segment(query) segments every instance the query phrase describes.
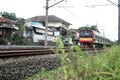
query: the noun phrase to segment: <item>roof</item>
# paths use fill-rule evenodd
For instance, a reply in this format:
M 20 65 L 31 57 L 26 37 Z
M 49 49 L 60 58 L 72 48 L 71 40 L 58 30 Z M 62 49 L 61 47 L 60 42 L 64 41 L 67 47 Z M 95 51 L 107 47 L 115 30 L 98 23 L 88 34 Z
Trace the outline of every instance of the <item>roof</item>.
M 11 29 L 18 30 L 19 28 L 15 26 L 8 26 L 10 27 L 4 26 L 0 26 L 0 28 L 4 28 Z
M 7 19 L 3 17 L 0 17 L 0 23 L 8 23 L 13 21 L 8 19 Z
M 13 24 L 13 20 L 10 20 L 3 17 L 0 17 L 0 23 L 5 23 L 5 24 L 1 24 L 0 27 L 1 28 L 6 28 L 19 30 L 17 29 L 19 28 L 13 25 L 11 25 L 12 22 Z M 11 23 L 10 24 L 6 24 L 7 23 Z
M 78 33 L 80 31 L 76 29 L 70 29 L 68 30 L 74 33 Z
M 49 15 L 48 18 L 48 22 L 61 22 L 65 24 L 71 25 L 72 24 L 60 18 L 53 15 Z M 44 22 L 45 22 L 45 16 L 36 16 L 34 17 L 29 18 L 26 20 L 31 21 Z

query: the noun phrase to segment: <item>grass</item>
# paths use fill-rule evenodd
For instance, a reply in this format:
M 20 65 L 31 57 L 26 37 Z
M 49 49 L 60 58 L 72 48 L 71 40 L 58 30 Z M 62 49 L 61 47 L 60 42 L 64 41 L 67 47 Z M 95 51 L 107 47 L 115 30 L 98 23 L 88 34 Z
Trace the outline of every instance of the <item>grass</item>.
M 97 55 L 93 55 L 91 54 L 88 56 L 87 57 L 78 46 L 74 46 L 74 47 L 76 50 L 76 52 L 73 52 L 72 48 L 70 52 L 70 53 L 67 54 L 63 51 L 61 55 L 60 56 L 60 57 L 62 61 L 61 65 L 58 69 L 54 70 L 48 71 L 44 69 L 39 74 L 35 75 L 34 76 L 27 79 L 25 80 L 120 80 L 120 46 L 118 45 L 116 45 L 112 47 L 108 49 L 107 48 L 105 53 L 100 53 L 102 54 L 97 53 Z

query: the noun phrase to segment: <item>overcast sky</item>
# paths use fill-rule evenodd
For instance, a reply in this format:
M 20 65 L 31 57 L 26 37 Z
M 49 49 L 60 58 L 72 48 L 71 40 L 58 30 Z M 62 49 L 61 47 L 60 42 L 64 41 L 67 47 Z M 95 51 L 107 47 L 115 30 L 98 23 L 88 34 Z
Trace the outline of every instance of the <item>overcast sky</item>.
M 72 24 L 71 28 L 75 28 L 76 29 L 82 26 L 89 25 L 96 25 L 97 23 L 98 28 L 101 32 L 102 33 L 110 39 L 114 41 L 118 39 L 118 7 L 114 6 L 116 5 L 97 6 L 95 7 L 90 5 L 97 5 L 112 4 L 105 0 L 67 0 L 67 2 L 63 2 L 53 7 L 49 8 L 49 15 L 55 15 L 71 23 Z M 16 13 L 17 17 L 29 18 L 30 17 L 41 15 L 45 15 L 45 10 L 44 5 L 45 7 L 45 1 L 47 0 L 1 0 L 0 5 L 0 12 L 5 12 L 3 11 Z M 50 0 L 49 3 L 49 5 L 51 5 L 60 0 Z M 117 4 L 118 4 L 118 0 L 109 0 Z

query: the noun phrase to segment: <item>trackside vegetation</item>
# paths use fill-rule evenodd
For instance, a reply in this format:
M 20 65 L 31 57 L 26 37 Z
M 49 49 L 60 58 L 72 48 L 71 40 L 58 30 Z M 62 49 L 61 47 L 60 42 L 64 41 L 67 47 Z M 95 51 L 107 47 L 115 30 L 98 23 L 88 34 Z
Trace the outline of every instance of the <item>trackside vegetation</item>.
M 49 71 L 43 68 L 40 73 L 37 74 L 32 77 L 31 77 L 25 80 L 120 80 L 120 45 L 114 45 L 114 46 L 110 48 L 106 48 L 105 51 L 105 52 L 99 54 L 96 50 L 96 55 L 94 55 L 90 53 L 89 55 L 85 55 L 83 51 L 78 47 L 80 46 L 74 46 L 74 49 L 72 49 L 68 52 L 66 54 L 63 50 L 62 52 L 61 50 L 62 54 L 57 54 L 60 56 L 61 60 L 61 66 L 54 70 L 49 70 Z M 58 39 L 58 44 L 60 40 L 60 44 L 62 44 L 60 39 Z

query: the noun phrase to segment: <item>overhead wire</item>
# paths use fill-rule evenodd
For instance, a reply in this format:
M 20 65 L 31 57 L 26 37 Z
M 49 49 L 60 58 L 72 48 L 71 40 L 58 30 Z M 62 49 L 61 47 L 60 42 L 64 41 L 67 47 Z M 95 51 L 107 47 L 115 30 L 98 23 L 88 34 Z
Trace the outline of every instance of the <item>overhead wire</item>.
M 96 11 L 96 8 L 94 7 L 101 6 L 105 6 L 114 5 L 112 3 L 110 4 L 98 4 L 97 0 L 95 0 L 95 5 L 90 5 L 85 7 L 90 7 L 95 8 Z M 76 15 L 71 11 L 65 7 L 59 7 L 62 8 L 68 12 L 75 18 L 79 20 L 85 22 L 82 20 Z M 97 19 L 96 21 L 96 27 L 97 25 Z M 110 0 L 106 0 L 108 1 Z M 97 14 L 97 12 L 95 13 Z M 97 17 L 97 15 L 95 16 Z
M 64 9 L 68 12 L 73 16 L 78 19 L 79 19 L 79 17 L 69 10 L 67 8 L 63 7 L 63 9 Z
M 120 5 L 118 5 L 113 2 L 109 0 L 106 0 L 109 2 L 118 7 Z
M 63 9 L 70 13 L 73 17 L 80 21 L 84 23 L 85 22 L 81 19 L 71 11 L 64 7 L 63 8 Z
M 93 8 L 98 6 L 102 6 L 100 7 L 104 6 L 108 6 L 113 5 L 113 3 L 109 4 L 98 4 L 97 0 L 95 0 L 95 5 L 90 5 L 85 7 L 89 7 Z M 110 0 L 106 0 L 108 1 Z

